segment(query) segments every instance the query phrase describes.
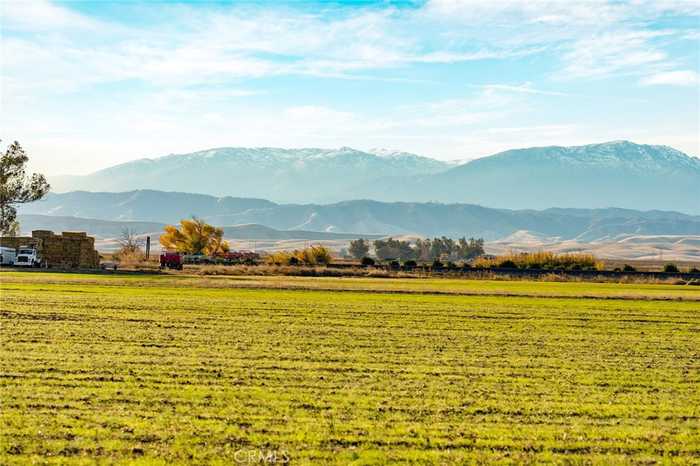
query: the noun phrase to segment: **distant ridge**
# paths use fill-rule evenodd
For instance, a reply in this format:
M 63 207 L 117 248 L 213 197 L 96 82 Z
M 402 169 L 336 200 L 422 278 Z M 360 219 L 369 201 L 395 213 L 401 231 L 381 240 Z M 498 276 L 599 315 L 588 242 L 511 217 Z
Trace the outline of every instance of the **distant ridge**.
M 193 214 L 220 226 L 257 224 L 277 230 L 370 235 L 479 236 L 489 240 L 501 239 L 520 231 L 543 238 L 575 239 L 579 241 L 595 241 L 613 238 L 623 235 L 700 235 L 700 217 L 675 212 L 654 210 L 646 211 L 614 208 L 600 209 L 575 209 L 557 208 L 541 210 L 516 210 L 488 208 L 471 204 L 454 204 L 397 202 L 392 203 L 363 200 L 347 201 L 331 204 L 278 204 L 260 199 L 224 198 L 195 194 L 164 192 L 148 190 L 119 193 L 74 192 L 62 194 L 51 193 L 43 200 L 22 206 L 19 214 L 90 218 L 107 221 L 133 221 L 161 223 L 174 223 Z
M 54 177 L 50 180 L 56 192 L 81 190 L 123 192 L 137 189 L 192 192 L 220 196 L 269 199 L 278 202 L 309 203 L 329 203 L 355 199 L 372 199 L 382 201 L 469 203 L 503 208 L 542 209 L 553 207 L 588 208 L 620 207 L 641 210 L 658 209 L 700 214 L 700 160 L 666 146 L 636 144 L 628 141 L 614 141 L 605 143 L 571 147 L 551 146 L 511 150 L 457 165 L 403 152 L 377 149 L 367 152 L 345 147 L 338 149 L 221 148 L 129 162 L 84 176 Z
M 70 231 L 85 231 L 99 239 L 118 238 L 126 228 L 136 235 L 152 235 L 156 237 L 162 234 L 165 223 L 132 221 L 113 221 L 66 216 L 56 216 L 27 214 L 18 216 L 23 234 L 27 234 L 34 230 L 50 230 L 55 232 Z M 349 233 L 334 233 L 318 231 L 290 230 L 278 230 L 258 224 L 245 224 L 241 225 L 224 226 L 225 237 L 233 239 L 276 240 L 306 240 L 310 241 L 333 240 L 348 240 L 363 237 L 374 238 L 382 235 L 364 235 Z

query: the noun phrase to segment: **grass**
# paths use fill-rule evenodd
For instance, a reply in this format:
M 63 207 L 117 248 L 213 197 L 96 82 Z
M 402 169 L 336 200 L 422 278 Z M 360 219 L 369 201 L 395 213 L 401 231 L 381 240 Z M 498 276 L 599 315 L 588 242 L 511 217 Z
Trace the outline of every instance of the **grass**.
M 0 272 L 0 464 L 44 463 L 91 464 L 97 461 L 134 464 L 247 464 L 261 459 L 298 464 L 382 464 L 393 462 L 425 464 L 504 463 L 635 464 L 700 463 L 700 289 L 674 286 L 448 280 L 331 279 L 288 277 L 115 276 Z

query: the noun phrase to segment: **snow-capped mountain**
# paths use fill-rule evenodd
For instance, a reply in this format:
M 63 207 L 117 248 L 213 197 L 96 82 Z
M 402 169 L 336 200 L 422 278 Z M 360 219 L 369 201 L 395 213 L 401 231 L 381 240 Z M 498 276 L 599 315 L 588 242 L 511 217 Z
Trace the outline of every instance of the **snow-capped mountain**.
M 256 197 L 278 202 L 325 203 L 356 199 L 371 199 L 385 201 L 415 201 L 464 202 L 504 208 L 534 208 L 563 207 L 589 208 L 620 207 L 645 210 L 656 209 L 700 213 L 700 160 L 666 146 L 640 145 L 625 140 L 572 147 L 551 146 L 512 150 L 460 164 L 440 161 L 404 152 L 381 149 L 361 151 L 346 147 L 330 149 L 222 148 L 134 161 L 79 177 L 58 177 L 50 180 L 55 192 L 79 190 L 98 191 L 122 191 L 141 189 L 189 192 L 222 196 Z
M 328 201 L 345 199 L 354 187 L 385 176 L 410 176 L 420 174 L 430 174 L 446 170 L 451 165 L 436 160 L 407 153 L 396 153 L 379 155 L 346 147 L 336 149 L 224 148 L 211 149 L 187 154 L 175 154 L 157 158 L 141 159 L 105 169 L 86 176 L 56 177 L 50 180 L 55 191 L 62 192 L 75 190 L 102 191 L 122 191 L 136 189 L 153 189 L 219 195 L 241 195 L 288 202 Z
M 642 210 L 661 209 L 700 214 L 700 159 L 685 154 L 667 146 L 641 145 L 626 141 L 615 141 L 606 143 L 571 147 L 554 146 L 512 150 L 468 162 L 437 174 L 416 176 L 406 179 L 388 178 L 363 189 L 368 198 L 396 201 L 405 200 L 478 203 L 492 207 L 519 208 L 577 207 L 582 208 L 622 207 Z

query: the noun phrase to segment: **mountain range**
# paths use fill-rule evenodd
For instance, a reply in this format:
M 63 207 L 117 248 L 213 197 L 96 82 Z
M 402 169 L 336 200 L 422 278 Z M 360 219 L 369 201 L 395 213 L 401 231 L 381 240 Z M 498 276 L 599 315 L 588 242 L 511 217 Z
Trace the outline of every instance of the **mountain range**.
M 149 235 L 157 237 L 163 232 L 166 223 L 139 221 L 120 221 L 85 218 L 69 216 L 60 216 L 24 214 L 19 216 L 20 225 L 23 233 L 29 236 L 32 230 L 49 230 L 57 232 L 66 231 L 85 231 L 97 239 L 110 239 L 119 238 L 126 229 L 137 235 Z M 328 241 L 348 240 L 355 239 L 361 236 L 367 238 L 377 238 L 383 235 L 364 235 L 349 233 L 340 233 L 299 230 L 279 230 L 257 224 L 241 224 L 243 225 L 224 226 L 224 235 L 228 238 L 236 238 L 277 241 L 289 240 Z
M 449 168 L 450 164 L 425 157 L 399 152 L 382 151 L 376 154 L 344 147 L 339 149 L 218 148 L 186 154 L 175 154 L 153 159 L 141 159 L 105 169 L 86 176 L 62 176 L 49 179 L 55 192 L 78 190 L 119 192 L 137 189 L 150 189 L 198 193 L 222 196 L 258 197 L 284 202 L 307 202 L 345 199 L 357 187 L 377 179 L 384 175 L 403 176 L 438 173 Z
M 22 206 L 20 222 L 25 222 L 28 215 L 54 216 L 66 225 L 66 217 L 116 222 L 151 222 L 143 227 L 154 228 L 154 224 L 175 223 L 184 218 L 196 215 L 216 225 L 227 226 L 255 224 L 278 230 L 301 232 L 350 233 L 357 235 L 479 236 L 489 240 L 501 239 L 520 231 L 525 231 L 551 238 L 597 241 L 614 238 L 620 235 L 700 235 L 700 216 L 664 211 L 641 211 L 619 208 L 587 209 L 554 208 L 542 210 L 517 210 L 488 208 L 470 204 L 416 203 L 412 202 L 346 201 L 330 204 L 281 204 L 259 199 L 236 198 L 146 190 L 118 193 L 95 193 L 82 191 L 59 194 L 51 193 L 45 199 Z M 88 225 L 82 229 L 93 231 Z M 243 233 L 230 231 L 234 235 Z
M 700 215 L 700 160 L 666 146 L 642 145 L 626 141 L 570 147 L 552 146 L 512 150 L 460 164 L 443 162 L 409 153 L 378 150 L 366 152 L 349 148 L 327 149 L 225 148 L 132 161 L 83 176 L 50 177 L 54 192 L 63 192 L 79 190 L 116 192 L 147 189 L 198 193 L 219 196 L 235 196 L 247 199 L 227 202 L 256 202 L 252 197 L 287 203 L 330 203 L 360 199 L 383 201 L 466 203 L 513 209 L 544 209 L 552 207 L 594 208 L 617 207 L 641 210 L 660 209 Z

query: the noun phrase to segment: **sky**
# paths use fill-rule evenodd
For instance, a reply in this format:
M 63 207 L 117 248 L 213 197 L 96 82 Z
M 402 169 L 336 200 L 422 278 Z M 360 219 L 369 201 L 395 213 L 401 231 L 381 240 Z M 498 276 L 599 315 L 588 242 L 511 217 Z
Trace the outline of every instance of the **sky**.
M 343 1 L 184 2 L 0 0 L 0 135 L 4 145 L 17 139 L 30 154 L 31 168 L 49 175 L 87 173 L 130 160 L 228 146 L 263 147 L 385 148 L 410 152 L 444 160 L 467 160 L 514 148 L 553 145 L 577 145 L 624 139 L 640 143 L 669 145 L 694 156 L 700 155 L 700 0 L 610 1 L 511 0 Z

